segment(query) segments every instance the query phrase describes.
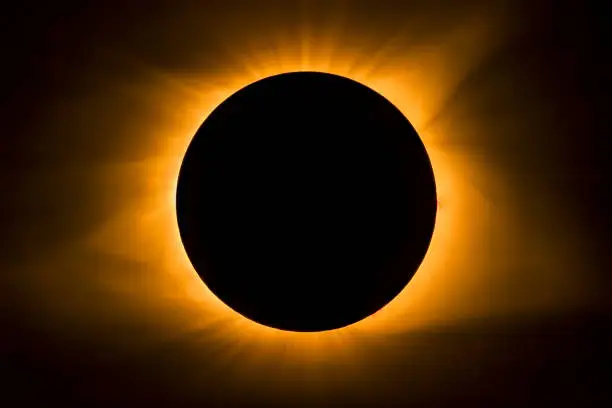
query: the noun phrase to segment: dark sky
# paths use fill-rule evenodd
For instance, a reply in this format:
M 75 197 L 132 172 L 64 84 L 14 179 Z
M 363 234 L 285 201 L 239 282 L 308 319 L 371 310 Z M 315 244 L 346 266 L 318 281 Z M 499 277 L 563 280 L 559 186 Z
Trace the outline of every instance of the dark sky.
M 552 264 L 575 275 L 581 294 L 543 312 L 519 307 L 501 317 L 483 312 L 471 318 L 423 331 L 367 336 L 368 356 L 355 355 L 352 362 L 369 374 L 353 376 L 355 368 L 332 362 L 326 367 L 335 379 L 301 376 L 291 369 L 285 375 L 255 363 L 243 370 L 234 366 L 258 359 L 256 352 L 228 360 L 220 357 L 227 346 L 210 328 L 201 343 L 196 332 L 175 330 L 179 324 L 157 324 L 154 311 L 172 303 L 158 301 L 145 262 L 76 249 L 90 232 L 122 210 L 124 203 L 143 193 L 143 183 L 129 184 L 133 179 L 98 173 L 108 165 L 148 160 L 157 154 L 150 136 L 141 135 L 138 125 L 146 121 L 150 129 L 174 100 L 148 98 L 150 87 L 137 96 L 146 75 L 139 67 L 146 66 L 171 78 L 220 75 L 232 69 L 227 49 L 238 42 L 258 42 L 269 29 L 295 27 L 307 2 L 150 2 L 149 6 L 114 2 L 75 5 L 59 2 L 25 2 L 4 10 L 0 18 L 2 71 L 0 170 L 1 198 L 0 297 L 2 332 L 0 343 L 1 405 L 8 407 L 61 405 L 66 406 L 319 406 L 605 406 L 610 403 L 610 270 L 609 161 L 606 144 L 610 130 L 606 10 L 587 1 L 483 2 L 418 1 L 397 2 L 359 1 L 307 3 L 312 29 L 334 26 L 338 15 L 347 15 L 344 24 L 361 35 L 347 39 L 350 44 L 409 31 L 413 37 L 400 44 L 427 42 L 455 24 L 458 16 L 473 13 L 486 21 L 490 9 L 507 16 L 509 36 L 470 69 L 433 115 L 452 130 L 455 122 L 474 130 L 444 141 L 449 151 L 460 148 L 499 170 L 495 175 L 472 180 L 478 190 L 492 193 L 499 173 L 512 187 L 512 212 L 523 221 L 520 228 L 494 234 L 508 242 L 535 242 L 534 258 L 547 242 L 562 241 L 566 246 L 551 246 Z M 559 289 L 553 274 L 518 268 L 508 280 L 495 279 L 499 271 L 484 243 L 479 252 L 464 255 L 478 260 L 495 299 L 502 293 L 515 304 L 535 296 L 527 287 L 541 281 L 542 298 Z M 146 313 L 126 297 L 107 290 L 106 283 L 129 286 L 125 292 L 153 305 Z M 117 84 L 134 86 L 135 97 L 116 92 Z M 501 256 L 510 259 L 525 254 L 508 252 Z M 127 277 L 118 271 L 140 271 Z M 562 263 L 570 252 L 571 267 Z

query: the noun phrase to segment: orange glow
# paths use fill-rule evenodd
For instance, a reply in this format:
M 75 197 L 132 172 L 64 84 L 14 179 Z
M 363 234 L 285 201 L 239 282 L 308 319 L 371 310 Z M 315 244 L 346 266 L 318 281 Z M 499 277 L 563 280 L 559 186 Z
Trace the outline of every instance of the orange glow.
M 154 90 L 137 90 L 151 93 L 150 97 L 173 107 L 165 129 L 149 129 L 158 133 L 155 158 L 107 170 L 106 176 L 119 179 L 129 174 L 146 179 L 149 185 L 148 193 L 132 205 L 138 209 L 139 218 L 133 219 L 134 212 L 126 208 L 125 216 L 108 223 L 90 239 L 92 244 L 103 250 L 148 261 L 153 257 L 159 260 L 158 267 L 164 271 L 159 278 L 159 288 L 182 286 L 184 297 L 175 300 L 189 305 L 198 311 L 200 322 L 191 320 L 190 325 L 206 325 L 210 319 L 225 322 L 217 329 L 238 342 L 264 344 L 268 353 L 296 346 L 300 352 L 290 353 L 297 358 L 318 358 L 320 353 L 335 353 L 346 349 L 351 337 L 357 333 L 374 333 L 382 331 L 402 331 L 434 321 L 436 313 L 424 297 L 436 297 L 435 292 L 441 281 L 455 286 L 459 278 L 452 275 L 444 268 L 463 251 L 478 234 L 477 228 L 468 229 L 461 216 L 468 205 L 482 207 L 477 211 L 486 211 L 486 203 L 480 201 L 461 178 L 471 164 L 445 153 L 442 138 L 428 122 L 445 95 L 470 67 L 461 65 L 451 53 L 458 45 L 466 59 L 465 51 L 482 52 L 486 31 L 468 28 L 462 36 L 451 35 L 453 42 L 418 50 L 408 55 L 379 55 L 374 57 L 354 51 L 343 51 L 330 39 L 315 53 L 289 43 L 281 44 L 272 55 L 262 52 L 235 52 L 244 56 L 243 72 L 210 78 L 198 78 L 199 85 L 183 89 L 179 80 L 148 71 L 176 93 L 170 100 L 167 95 L 155 95 Z M 402 293 L 381 311 L 349 327 L 322 333 L 294 333 L 276 330 L 252 322 L 235 313 L 213 295 L 201 281 L 190 264 L 179 237 L 175 214 L 175 192 L 179 168 L 188 144 L 203 120 L 220 103 L 243 86 L 271 75 L 293 71 L 317 71 L 338 74 L 358 81 L 382 94 L 399 108 L 412 123 L 425 143 L 435 172 L 440 207 L 430 249 L 419 271 Z M 456 67 L 452 74 L 443 68 L 450 62 Z M 144 237 L 141 231 L 149 231 L 150 237 Z M 138 248 L 149 248 L 142 253 Z
M 474 128 L 467 122 L 450 122 L 439 111 L 465 77 L 503 38 L 500 21 L 490 18 L 486 21 L 473 16 L 424 45 L 406 47 L 411 32 L 399 33 L 397 38 L 382 39 L 372 53 L 366 35 L 340 31 L 326 35 L 311 35 L 308 26 L 300 27 L 300 35 L 265 31 L 243 42 L 228 39 L 226 45 L 231 52 L 223 72 L 184 76 L 167 74 L 147 65 L 135 63 L 144 80 L 124 86 L 120 91 L 161 109 L 133 126 L 142 134 L 134 148 L 148 152 L 144 160 L 115 163 L 93 171 L 110 186 L 102 194 L 113 194 L 113 182 L 137 186 L 138 193 L 125 200 L 114 218 L 105 221 L 87 237 L 86 246 L 100 252 L 128 259 L 146 270 L 146 277 L 135 283 L 128 270 L 99 281 L 106 290 L 119 295 L 134 319 L 151 321 L 159 328 L 160 338 L 200 332 L 202 342 L 216 342 L 220 350 L 216 358 L 221 362 L 239 358 L 241 362 L 237 375 L 255 381 L 260 368 L 275 366 L 290 378 L 294 374 L 308 375 L 313 369 L 320 378 L 334 379 L 334 366 L 344 365 L 342 376 L 358 375 L 372 341 L 382 345 L 386 334 L 424 330 L 445 323 L 523 308 L 543 308 L 559 304 L 562 300 L 526 294 L 518 306 L 499 297 L 497 291 L 488 297 L 489 270 L 493 269 L 509 243 L 490 231 L 505 229 L 504 238 L 517 231 L 513 197 L 493 164 L 474 155 L 468 148 L 448 141 L 462 141 Z M 427 148 L 434 170 L 440 204 L 433 238 L 426 258 L 413 279 L 400 295 L 376 314 L 345 328 L 321 333 L 296 333 L 277 330 L 257 324 L 235 313 L 210 292 L 193 269 L 186 255 L 179 236 L 174 207 L 177 177 L 183 156 L 191 139 L 202 122 L 217 105 L 243 86 L 268 76 L 290 71 L 321 71 L 348 77 L 376 90 L 396 105 L 413 124 Z M 497 280 L 502 281 L 512 267 L 501 268 Z M 488 244 L 491 250 L 481 256 L 482 248 Z M 492 190 L 483 192 L 481 185 L 492 186 Z M 351 39 L 352 46 L 344 46 L 345 39 Z

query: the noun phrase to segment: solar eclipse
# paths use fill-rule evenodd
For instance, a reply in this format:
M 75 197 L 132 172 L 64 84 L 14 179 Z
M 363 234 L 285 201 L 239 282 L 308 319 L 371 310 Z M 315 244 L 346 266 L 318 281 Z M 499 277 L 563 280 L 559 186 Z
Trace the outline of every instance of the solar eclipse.
M 341 76 L 315 72 L 292 72 L 268 77 L 242 88 L 219 105 L 203 123 L 189 146 L 181 167 L 177 189 L 177 215 L 182 242 L 193 266 L 207 286 L 228 306 L 253 321 L 278 329 L 303 332 L 331 330 L 352 324 L 376 312 L 397 296 L 415 274 L 427 251 L 433 232 L 436 213 L 436 190 L 432 167 L 423 143 L 406 117 L 384 97 L 362 84 Z
M 581 5 L 552 7 L 536 2 L 292 2 L 206 2 L 154 2 L 145 12 L 136 5 L 23 5 L 23 19 L 8 11 L 6 86 L 0 165 L 3 169 L 3 246 L 0 268 L 3 340 L 0 360 L 6 373 L 4 406 L 42 406 L 50 401 L 65 406 L 279 407 L 358 406 L 534 406 L 595 405 L 606 394 L 606 331 L 598 331 L 600 305 L 607 301 L 607 198 L 596 158 L 608 151 L 597 143 L 607 133 L 597 120 L 607 109 L 590 110 L 587 89 L 601 91 L 599 70 L 578 23 Z M 391 121 L 353 114 L 344 122 L 341 114 L 362 97 L 333 105 L 330 120 L 314 119 L 306 113 L 324 109 L 336 86 L 327 84 L 322 97 L 290 104 L 295 88 L 286 84 L 280 108 L 264 100 L 246 104 L 242 98 L 294 73 L 328 75 L 354 85 L 352 95 L 377 95 L 383 111 L 401 110 Z M 405 158 L 426 151 L 435 179 L 435 227 L 428 246 L 413 229 L 403 228 L 416 204 L 403 198 L 418 174 Z M 209 127 L 221 117 L 247 116 L 252 110 L 255 123 L 232 120 L 220 134 Z M 411 258 L 416 262 L 399 273 L 375 265 L 400 257 Z M 401 149 L 399 140 L 421 142 L 425 149 Z M 588 191 L 601 187 L 601 197 L 590 202 Z M 188 162 L 193 164 L 193 184 L 185 177 Z M 419 266 L 415 242 L 426 253 Z M 389 282 L 385 292 L 371 283 Z M 409 245 L 401 234 L 415 235 Z M 226 108 L 241 105 L 240 114 Z M 384 132 L 406 126 L 405 132 Z

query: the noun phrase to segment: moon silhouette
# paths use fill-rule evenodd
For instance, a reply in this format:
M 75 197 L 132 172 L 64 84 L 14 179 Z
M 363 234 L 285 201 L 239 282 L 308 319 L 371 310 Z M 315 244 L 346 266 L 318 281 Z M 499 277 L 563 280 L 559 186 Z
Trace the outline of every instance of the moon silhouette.
M 436 188 L 433 170 L 426 149 L 411 123 L 391 102 L 370 88 L 345 77 L 319 72 L 292 72 L 265 78 L 240 89 L 217 107 L 201 125 L 187 149 L 179 174 L 176 199 L 177 217 L 181 239 L 189 259 L 202 280 L 219 299 L 236 312 L 253 321 L 277 329 L 302 332 L 332 330 L 355 323 L 375 313 L 394 299 L 410 281 L 424 259 L 433 234 L 437 208 Z

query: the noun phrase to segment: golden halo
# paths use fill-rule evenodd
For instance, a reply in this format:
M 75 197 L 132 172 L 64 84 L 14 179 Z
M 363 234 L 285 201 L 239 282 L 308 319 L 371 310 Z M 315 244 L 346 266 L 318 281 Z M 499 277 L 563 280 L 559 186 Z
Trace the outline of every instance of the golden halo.
M 129 321 L 149 326 L 154 343 L 186 338 L 194 360 L 222 365 L 253 385 L 265 380 L 257 373 L 276 374 L 287 384 L 296 378 L 310 378 L 315 389 L 328 381 L 330 387 L 350 384 L 347 377 L 367 375 L 368 355 L 389 358 L 395 352 L 387 346 L 396 333 L 417 333 L 440 325 L 497 313 L 558 305 L 567 292 L 551 290 L 549 298 L 534 290 L 523 294 L 519 305 L 504 298 L 499 287 L 489 290 L 490 271 L 508 246 L 505 236 L 512 236 L 517 230 L 516 200 L 496 165 L 478 156 L 463 140 L 491 137 L 470 118 L 448 117 L 443 108 L 464 79 L 504 38 L 504 19 L 472 12 L 442 33 L 419 42 L 413 38 L 412 26 L 384 39 L 364 29 L 343 27 L 339 22 L 327 31 L 317 24 L 300 24 L 294 31 L 263 27 L 261 31 L 245 30 L 222 41 L 229 51 L 225 59 L 215 62 L 216 71 L 202 63 L 201 72 L 186 74 L 169 73 L 123 55 L 115 56 L 125 66 L 135 67 L 139 80 L 122 82 L 103 92 L 117 94 L 139 105 L 144 113 L 123 126 L 137 135 L 132 142 L 131 151 L 142 151 L 143 160 L 120 160 L 92 170 L 89 176 L 102 184 L 101 196 L 119 196 L 114 217 L 104 221 L 82 241 L 88 250 L 128 261 L 110 276 L 96 276 L 95 284 L 114 296 Z M 302 333 L 283 331 L 259 325 L 232 311 L 209 291 L 190 264 L 180 239 L 175 213 L 175 195 L 179 169 L 188 144 L 209 112 L 237 90 L 262 78 L 291 71 L 319 71 L 347 77 L 377 91 L 402 111 L 418 132 L 428 152 L 434 171 L 439 202 L 435 229 L 427 255 L 411 282 L 394 300 L 376 314 L 347 327 L 326 332 Z M 512 268 L 499 268 L 495 280 L 503 281 Z M 473 256 L 489 245 L 486 257 Z M 215 349 L 214 355 L 198 355 L 203 350 Z M 490 231 L 506 229 L 503 237 Z
M 175 129 L 159 131 L 157 158 L 127 165 L 151 182 L 150 189 L 135 206 L 139 207 L 140 219 L 129 222 L 131 214 L 110 223 L 92 237 L 92 242 L 108 253 L 118 251 L 125 255 L 139 255 L 143 260 L 151 256 L 159 259 L 159 290 L 172 281 L 172 287 L 181 286 L 184 297 L 175 300 L 191 310 L 189 327 L 205 327 L 213 322 L 223 322 L 218 330 L 229 336 L 239 336 L 238 342 L 265 345 L 271 353 L 276 349 L 297 348 L 292 358 L 316 358 L 321 353 L 332 355 L 347 349 L 347 339 L 355 335 L 402 331 L 432 323 L 441 316 L 430 300 L 440 296 L 435 293 L 446 285 L 456 285 L 466 276 L 453 276 L 445 267 L 477 239 L 478 225 L 467 226 L 461 215 L 468 206 L 486 213 L 487 203 L 460 177 L 467 172 L 482 170 L 469 168 L 470 164 L 444 150 L 442 139 L 428 123 L 428 97 L 436 94 L 436 89 L 429 89 L 421 76 L 426 73 L 400 69 L 390 70 L 386 67 L 362 68 L 368 64 L 358 64 L 359 57 L 369 60 L 368 55 L 339 56 L 339 61 L 356 60 L 352 63 L 339 63 L 314 55 L 305 60 L 303 56 L 280 52 L 277 60 L 263 55 L 261 63 L 256 57 L 245 73 L 227 76 L 207 82 L 224 84 L 198 90 L 189 88 L 193 98 L 184 100 L 184 89 L 177 89 L 176 99 L 166 100 L 166 104 L 174 106 L 179 117 L 167 124 Z M 201 281 L 188 260 L 181 242 L 175 215 L 175 201 L 176 185 L 181 162 L 189 142 L 202 122 L 215 107 L 236 91 L 251 83 L 269 76 L 289 71 L 319 71 L 343 76 L 364 84 L 384 96 L 397 106 L 412 123 L 424 142 L 434 169 L 440 206 L 429 250 L 420 268 L 408 286 L 391 303 L 374 315 L 345 328 L 319 333 L 295 333 L 278 330 L 257 324 L 237 314 L 215 297 Z M 138 252 L 137 248 L 129 246 L 130 241 L 140 248 L 151 248 L 150 252 Z M 145 242 L 140 231 L 155 231 Z M 128 173 L 128 169 L 117 168 L 114 176 Z M 426 57 L 413 55 L 413 59 L 422 62 Z M 168 77 L 158 77 L 164 81 L 174 81 Z M 120 234 L 123 238 L 121 245 L 117 239 Z M 429 70 L 428 76 L 435 75 Z

